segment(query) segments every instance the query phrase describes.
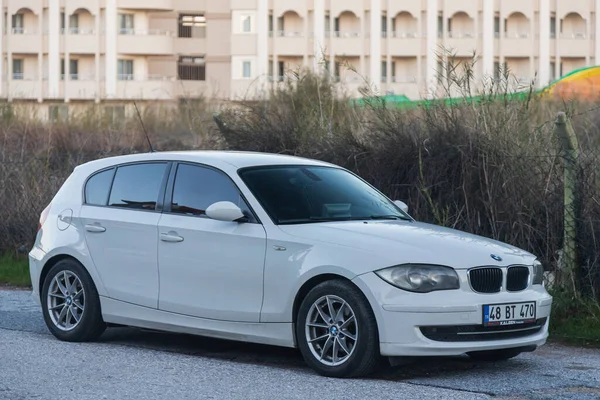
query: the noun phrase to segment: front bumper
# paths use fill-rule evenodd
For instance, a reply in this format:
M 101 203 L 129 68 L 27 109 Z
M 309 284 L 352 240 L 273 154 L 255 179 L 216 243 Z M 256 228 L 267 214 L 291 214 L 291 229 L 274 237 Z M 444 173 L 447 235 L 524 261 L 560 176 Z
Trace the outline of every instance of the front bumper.
M 542 346 L 547 339 L 552 298 L 541 285 L 516 293 L 501 292 L 494 294 L 483 294 L 475 293 L 468 287 L 457 290 L 432 292 L 424 294 L 412 293 L 396 288 L 379 278 L 373 273 L 367 273 L 354 278 L 353 282 L 363 291 L 371 305 L 376 317 L 379 331 L 381 355 L 386 356 L 446 356 L 463 354 L 468 352 L 518 347 Z M 536 301 L 536 317 L 539 326 L 521 326 L 503 327 L 499 333 L 483 332 L 482 326 L 483 314 L 482 307 L 486 304 L 523 302 L 521 301 Z M 433 334 L 435 328 L 446 331 L 448 335 Z

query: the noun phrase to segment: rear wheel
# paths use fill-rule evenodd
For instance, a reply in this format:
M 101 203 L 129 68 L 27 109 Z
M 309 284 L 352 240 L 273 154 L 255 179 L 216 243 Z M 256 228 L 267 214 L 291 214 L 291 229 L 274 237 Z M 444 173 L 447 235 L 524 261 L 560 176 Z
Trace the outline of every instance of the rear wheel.
M 478 361 L 489 362 L 505 361 L 509 359 L 513 358 L 519 355 L 523 352 L 522 349 L 515 348 L 513 349 L 503 349 L 497 350 L 481 351 L 468 353 L 468 356 L 474 360 Z
M 75 260 L 67 259 L 60 261 L 50 269 L 43 283 L 41 300 L 44 320 L 51 333 L 60 340 L 76 342 L 96 340 L 104 331 L 107 327 L 102 319 L 99 298 L 95 285 L 86 270 Z
M 296 335 L 299 348 L 307 364 L 323 376 L 346 378 L 370 375 L 379 365 L 380 359 L 378 333 L 376 320 L 368 302 L 360 290 L 349 283 L 339 280 L 334 280 L 321 283 L 312 289 L 304 299 L 299 309 L 296 325 Z

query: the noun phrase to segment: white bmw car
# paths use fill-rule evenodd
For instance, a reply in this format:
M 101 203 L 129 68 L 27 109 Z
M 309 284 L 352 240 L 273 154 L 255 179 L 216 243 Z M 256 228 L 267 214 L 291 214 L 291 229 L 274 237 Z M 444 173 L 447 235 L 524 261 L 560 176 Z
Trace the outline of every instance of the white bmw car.
M 543 286 L 543 268 L 534 255 L 504 243 L 413 220 L 402 201 L 394 202 L 349 171 L 335 165 L 307 159 L 269 154 L 219 151 L 161 152 L 113 157 L 78 165 L 42 214 L 35 243 L 29 255 L 34 297 L 40 302 L 47 327 L 60 341 L 89 341 L 98 338 L 108 326 L 129 326 L 298 348 L 308 364 L 323 376 L 354 377 L 371 373 L 383 357 L 467 355 L 480 360 L 505 360 L 546 343 L 552 299 Z

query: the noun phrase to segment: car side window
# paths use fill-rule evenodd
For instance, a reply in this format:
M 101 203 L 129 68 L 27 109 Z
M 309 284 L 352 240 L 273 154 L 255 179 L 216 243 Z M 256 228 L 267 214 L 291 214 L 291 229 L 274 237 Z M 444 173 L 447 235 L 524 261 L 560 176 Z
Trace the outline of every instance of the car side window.
M 221 201 L 229 201 L 241 208 L 244 213 L 252 219 L 252 215 L 248 206 L 242 197 L 238 189 L 230 179 L 222 173 L 207 167 L 184 164 L 179 164 L 175 177 L 171 207 L 171 212 L 181 214 L 197 216 L 205 215 L 205 211 L 211 204 Z
M 88 179 L 85 188 L 85 204 L 103 206 L 107 205 L 110 190 L 115 170 L 114 167 L 110 169 L 97 173 Z
M 155 210 L 167 163 L 143 163 L 141 164 L 127 165 L 118 167 L 116 173 L 111 191 L 108 206 L 117 207 L 147 210 Z

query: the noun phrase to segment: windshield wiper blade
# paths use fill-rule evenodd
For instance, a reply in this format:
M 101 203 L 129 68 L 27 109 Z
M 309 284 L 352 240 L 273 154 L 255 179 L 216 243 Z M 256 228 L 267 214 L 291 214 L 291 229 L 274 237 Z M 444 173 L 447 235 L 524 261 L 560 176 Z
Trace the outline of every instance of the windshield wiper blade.
M 377 220 L 406 220 L 410 221 L 411 220 L 407 217 L 399 215 L 395 215 L 389 214 L 391 215 L 373 215 L 369 217 L 370 219 Z

